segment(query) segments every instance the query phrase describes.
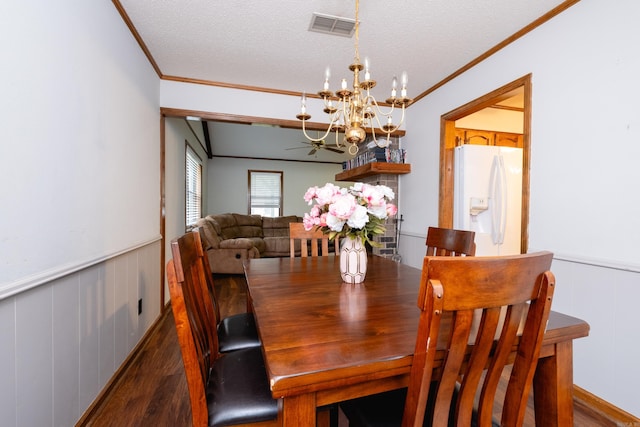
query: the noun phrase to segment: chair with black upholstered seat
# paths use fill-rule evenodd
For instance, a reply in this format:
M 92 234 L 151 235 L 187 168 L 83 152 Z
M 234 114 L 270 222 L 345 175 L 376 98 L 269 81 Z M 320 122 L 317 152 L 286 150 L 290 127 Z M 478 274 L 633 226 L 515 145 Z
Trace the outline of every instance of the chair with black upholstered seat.
M 294 258 L 299 251 L 301 257 L 309 257 L 309 246 L 311 249 L 311 256 L 329 256 L 329 237 L 318 229 L 307 231 L 304 227 L 303 223 L 289 223 L 290 251 L 290 257 Z M 330 244 L 334 245 L 334 250 L 337 255 L 339 252 L 339 248 L 338 237 Z
M 192 412 L 192 425 L 196 427 L 245 424 L 254 422 L 256 426 L 282 426 L 281 402 L 272 398 L 260 346 L 224 353 L 219 352 L 217 339 L 215 310 L 212 299 L 208 295 L 204 269 L 200 262 L 186 263 L 170 260 L 167 265 L 167 273 L 172 308 L 186 376 Z M 171 243 L 177 246 L 180 238 Z M 182 250 L 182 255 L 189 256 Z
M 178 244 L 172 246 L 172 251 L 174 259 L 184 262 L 196 262 L 201 263 L 204 271 L 207 285 L 208 293 L 213 303 L 217 322 L 217 328 L 220 352 L 227 352 L 250 347 L 260 346 L 261 344 L 256 328 L 255 321 L 252 313 L 240 313 L 222 318 L 220 314 L 220 307 L 215 288 L 208 257 L 203 247 L 200 228 L 195 228 L 192 232 L 186 234 L 180 238 Z
M 475 241 L 475 231 L 470 231 L 436 227 L 429 227 L 427 232 L 426 245 L 427 247 L 426 256 L 474 256 L 476 248 Z
M 493 414 L 496 391 L 505 365 L 513 363 L 503 404 L 500 425 L 513 427 L 522 425 L 529 395 L 554 292 L 555 278 L 549 270 L 552 258 L 550 251 L 532 254 L 496 257 L 425 257 L 418 301 L 421 312 L 408 388 L 340 403 L 352 426 L 432 426 L 436 427 L 477 425 L 483 427 L 494 425 Z M 434 370 L 436 354 L 443 358 Z M 474 399 L 479 396 L 479 403 L 474 406 Z

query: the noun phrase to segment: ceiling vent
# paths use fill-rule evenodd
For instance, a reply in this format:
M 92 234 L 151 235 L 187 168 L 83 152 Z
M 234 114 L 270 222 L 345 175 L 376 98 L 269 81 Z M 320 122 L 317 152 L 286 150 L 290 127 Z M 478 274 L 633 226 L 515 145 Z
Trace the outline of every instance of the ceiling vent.
M 314 13 L 310 24 L 309 31 L 336 35 L 346 37 L 352 37 L 355 30 L 355 19 L 334 16 L 317 13 Z

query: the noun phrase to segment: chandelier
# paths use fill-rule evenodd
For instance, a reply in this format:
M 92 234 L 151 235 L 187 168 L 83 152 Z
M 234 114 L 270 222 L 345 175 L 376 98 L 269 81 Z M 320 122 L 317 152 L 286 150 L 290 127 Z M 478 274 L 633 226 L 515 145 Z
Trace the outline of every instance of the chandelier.
M 366 128 L 369 128 L 373 140 L 378 147 L 387 147 L 390 142 L 390 137 L 404 122 L 405 107 L 411 104 L 413 100 L 407 97 L 407 74 L 403 71 L 401 79 L 400 95 L 397 94 L 397 77 L 393 77 L 390 97 L 385 101 L 390 107 L 386 112 L 382 110 L 374 97 L 369 92 L 376 85 L 376 81 L 371 78 L 368 59 L 365 58 L 364 65 L 360 62 L 359 49 L 359 22 L 358 18 L 359 6 L 359 0 L 355 2 L 355 23 L 354 62 L 348 67 L 353 74 L 353 81 L 352 88 L 348 88 L 347 79 L 342 79 L 340 89 L 333 93 L 329 88 L 330 70 L 326 69 L 323 89 L 317 93 L 324 101 L 324 111 L 329 117 L 329 126 L 322 137 L 314 138 L 308 135 L 306 129 L 306 122 L 312 117 L 307 112 L 305 92 L 301 98 L 301 112 L 295 116 L 302 121 L 302 128 L 304 135 L 309 141 L 316 142 L 323 141 L 332 131 L 336 133 L 336 144 L 340 147 L 338 132 L 344 132 L 344 145 L 349 144 L 348 151 L 352 156 L 358 152 L 358 144 L 363 142 L 367 136 Z M 401 109 L 401 119 L 397 125 L 393 125 L 393 114 L 396 109 Z M 386 140 L 378 142 L 375 125 L 386 135 Z M 364 80 L 360 81 L 360 73 L 364 69 Z M 384 124 L 379 120 L 382 115 Z

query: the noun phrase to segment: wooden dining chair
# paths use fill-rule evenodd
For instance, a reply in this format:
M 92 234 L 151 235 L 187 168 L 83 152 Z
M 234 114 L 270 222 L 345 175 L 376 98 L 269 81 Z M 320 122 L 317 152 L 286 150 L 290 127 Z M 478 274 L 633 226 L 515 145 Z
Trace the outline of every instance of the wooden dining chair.
M 320 229 L 316 229 L 309 231 L 305 230 L 303 223 L 289 223 L 290 249 L 290 257 L 292 258 L 296 257 L 296 254 L 299 250 L 301 257 L 309 257 L 309 245 L 311 248 L 311 256 L 329 256 L 329 240 L 328 235 L 324 234 Z M 337 238 L 332 242 L 336 254 L 339 254 L 339 243 Z
M 475 241 L 475 232 L 473 231 L 451 229 L 447 228 L 429 227 L 427 233 L 426 244 L 427 248 L 426 253 L 427 256 L 474 256 L 476 248 Z
M 282 422 L 280 401 L 272 398 L 260 347 L 252 347 L 223 354 L 219 352 L 216 328 L 215 310 L 212 301 L 208 296 L 205 274 L 200 263 L 188 264 L 186 269 L 172 259 L 167 263 L 167 273 L 172 308 L 186 376 L 192 415 L 192 426 L 197 427 L 254 423 L 256 427 L 281 426 Z
M 212 302 L 217 324 L 217 335 L 219 342 L 219 351 L 223 353 L 251 347 L 259 347 L 261 343 L 252 313 L 238 313 L 221 319 L 220 307 L 208 258 L 202 244 L 200 227 L 195 229 L 171 243 L 173 259 L 180 263 L 184 269 L 188 269 L 190 265 L 198 264 L 204 272 L 207 294 Z
M 497 387 L 506 364 L 513 364 L 503 404 L 500 425 L 511 427 L 522 425 L 529 395 L 554 292 L 555 278 L 549 270 L 552 258 L 550 251 L 531 254 L 497 257 L 425 257 L 418 302 L 421 311 L 408 388 L 343 402 L 341 406 L 352 426 L 432 426 L 436 427 L 476 425 L 482 427 L 492 426 L 494 422 L 492 418 Z M 435 367 L 435 355 L 444 353 L 442 364 Z M 474 406 L 475 396 L 479 396 L 478 406 Z

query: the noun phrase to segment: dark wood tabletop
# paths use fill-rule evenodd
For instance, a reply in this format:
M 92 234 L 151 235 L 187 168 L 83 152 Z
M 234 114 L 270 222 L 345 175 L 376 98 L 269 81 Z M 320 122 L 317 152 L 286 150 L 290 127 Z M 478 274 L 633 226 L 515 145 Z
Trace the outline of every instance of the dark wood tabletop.
M 379 391 L 405 386 L 412 359 L 420 311 L 416 305 L 422 270 L 375 256 L 369 258 L 367 276 L 363 285 L 342 283 L 339 271 L 339 257 L 330 257 L 253 259 L 245 261 L 245 271 L 250 299 L 263 345 L 266 366 L 273 396 L 284 399 L 284 425 L 315 425 L 315 407 Z M 539 407 L 548 413 L 539 421 L 539 425 L 573 425 L 560 424 L 572 419 L 572 406 L 568 408 L 571 390 L 566 391 L 568 381 L 572 385 L 572 339 L 588 336 L 589 326 L 584 321 L 552 311 L 540 356 L 549 359 L 533 385 L 555 393 L 552 398 L 536 396 L 536 414 Z

